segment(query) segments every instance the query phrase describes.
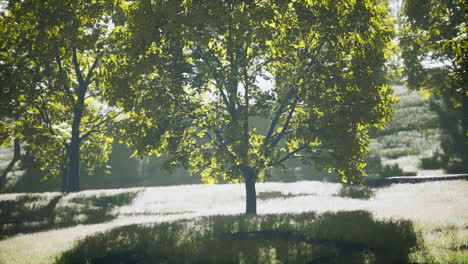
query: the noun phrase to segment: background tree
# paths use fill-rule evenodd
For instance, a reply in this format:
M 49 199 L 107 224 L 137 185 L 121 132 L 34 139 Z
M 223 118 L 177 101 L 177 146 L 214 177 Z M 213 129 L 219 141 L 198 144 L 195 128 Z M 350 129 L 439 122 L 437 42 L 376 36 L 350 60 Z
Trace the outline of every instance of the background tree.
M 138 1 L 121 7 L 127 21 L 114 30 L 117 41 L 107 64 L 107 93 L 114 103 L 129 112 L 130 120 L 125 132 L 128 144 L 136 148 L 136 154 L 171 154 L 168 165 L 183 165 L 193 173 L 199 173 L 205 183 L 230 182 L 244 182 L 246 187 L 246 213 L 256 213 L 256 199 L 255 182 L 264 180 L 271 168 L 279 166 L 288 159 L 298 159 L 304 162 L 316 161 L 333 172 L 344 182 L 356 183 L 363 174 L 364 158 L 368 143 L 368 129 L 381 126 L 391 114 L 391 91 L 383 79 L 386 48 L 392 34 L 392 28 L 385 4 L 380 1 L 215 1 L 172 1 L 164 2 Z M 266 129 L 259 129 L 254 122 L 259 118 L 267 120 L 269 124 Z
M 112 137 L 104 132 L 112 119 L 118 114 L 108 107 L 102 99 L 97 73 L 99 72 L 106 37 L 109 33 L 115 1 L 28 1 L 9 1 L 5 12 L 1 18 L 1 65 L 2 81 L 2 92 L 10 95 L 6 102 L 2 102 L 2 110 L 9 113 L 2 117 L 2 131 L 15 138 L 20 137 L 27 142 L 25 146 L 27 152 L 31 154 L 45 172 L 46 177 L 63 175 L 63 187 L 65 191 L 79 191 L 80 159 L 84 159 L 85 167 L 91 170 L 103 165 L 111 148 Z M 3 142 L 9 142 L 5 136 Z
M 434 95 L 442 96 L 446 102 L 446 107 L 451 111 L 455 112 L 455 117 L 450 124 L 446 124 L 446 114 L 441 112 L 441 124 L 445 129 L 448 136 L 442 145 L 445 153 L 450 156 L 452 165 L 459 172 L 468 170 L 468 151 L 466 147 L 468 143 L 468 72 L 468 28 L 466 22 L 468 18 L 468 6 L 466 1 L 456 0 L 423 0 L 405 0 L 403 8 L 403 23 L 400 34 L 400 44 L 404 61 L 404 74 L 407 78 L 407 84 L 410 89 L 422 89 Z
M 0 139 L 0 145 L 9 146 L 13 140 L 13 155 L 12 159 L 5 169 L 2 172 L 0 178 L 0 190 L 3 188 L 7 175 L 21 158 L 20 138 L 15 134 L 14 127 L 14 122 L 17 121 L 21 112 L 20 106 L 15 98 L 19 97 L 22 86 L 17 86 L 24 77 L 19 71 L 13 71 L 13 69 L 18 68 L 16 65 L 21 64 L 22 60 L 16 60 L 14 61 L 6 57 L 10 54 L 2 54 L 2 62 L 0 65 Z M 3 25 L 4 20 L 0 20 L 1 26 L 0 24 L 1 36 L 5 37 L 6 26 Z M 2 37 L 1 45 L 1 51 L 6 50 L 6 41 Z

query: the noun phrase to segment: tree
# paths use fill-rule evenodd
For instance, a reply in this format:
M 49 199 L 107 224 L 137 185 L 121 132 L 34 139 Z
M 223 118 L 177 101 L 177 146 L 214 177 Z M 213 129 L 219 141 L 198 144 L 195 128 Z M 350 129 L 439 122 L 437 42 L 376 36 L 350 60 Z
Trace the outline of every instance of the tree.
M 457 149 L 451 158 L 460 159 L 458 170 L 466 170 L 468 162 L 468 151 L 464 145 L 468 144 L 468 41 L 467 13 L 468 7 L 466 1 L 456 0 L 405 0 L 403 10 L 403 22 L 400 34 L 400 44 L 404 61 L 404 74 L 407 78 L 408 87 L 412 89 L 422 89 L 434 95 L 442 96 L 452 109 L 458 112 L 458 117 L 452 125 L 448 126 L 447 133 L 452 143 L 444 147 L 447 155 L 453 148 Z
M 109 32 L 115 1 L 40 1 L 28 0 L 26 1 L 9 1 L 0 21 L 1 25 L 1 79 L 9 82 L 2 82 L 2 92 L 9 95 L 8 101 L 2 102 L 2 108 L 8 114 L 2 117 L 2 129 L 7 136 L 3 142 L 9 142 L 8 137 L 20 138 L 27 142 L 24 147 L 46 173 L 46 177 L 62 175 L 64 191 L 79 191 L 80 165 L 82 158 L 85 162 L 85 167 L 90 171 L 102 165 L 106 160 L 111 148 L 112 136 L 104 132 L 118 113 L 107 106 L 103 100 L 98 77 L 106 38 Z
M 392 35 L 392 29 L 385 3 L 380 1 L 229 1 L 207 0 L 202 1 L 169 1 L 165 2 L 137 1 L 120 6 L 126 20 L 114 32 L 115 43 L 106 65 L 106 94 L 112 98 L 111 102 L 128 112 L 129 124 L 123 132 L 127 136 L 126 143 L 135 147 L 137 154 L 170 154 L 168 166 L 184 166 L 192 173 L 200 173 L 203 181 L 208 184 L 223 182 L 246 183 L 246 213 L 257 213 L 255 183 L 264 180 L 271 168 L 281 166 L 285 160 L 297 159 L 306 163 L 315 161 L 336 174 L 343 182 L 360 183 L 368 141 L 368 132 L 371 127 L 380 127 L 391 115 L 392 92 L 384 80 L 386 48 Z M 255 123 L 259 118 L 268 122 L 267 129 L 260 129 Z

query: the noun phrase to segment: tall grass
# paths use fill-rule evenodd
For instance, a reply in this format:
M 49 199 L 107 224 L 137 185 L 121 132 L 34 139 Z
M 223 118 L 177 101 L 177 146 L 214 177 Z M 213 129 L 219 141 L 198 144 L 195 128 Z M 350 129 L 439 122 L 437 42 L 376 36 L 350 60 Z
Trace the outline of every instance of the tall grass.
M 274 215 L 266 215 L 250 217 L 244 215 L 203 217 L 189 221 L 179 221 L 151 226 L 141 226 L 133 225 L 123 227 L 89 237 L 79 242 L 76 247 L 62 254 L 56 263 L 122 263 L 290 263 L 407 263 L 409 254 L 416 245 L 417 239 L 410 221 L 376 221 L 368 212 L 360 211 L 328 213 L 320 215 L 313 213 Z

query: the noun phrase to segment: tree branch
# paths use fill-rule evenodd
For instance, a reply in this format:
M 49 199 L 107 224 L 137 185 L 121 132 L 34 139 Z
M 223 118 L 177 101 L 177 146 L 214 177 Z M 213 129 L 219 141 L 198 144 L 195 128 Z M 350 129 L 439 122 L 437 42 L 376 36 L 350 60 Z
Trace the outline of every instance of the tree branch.
M 228 99 L 228 98 L 224 92 L 223 87 L 222 89 L 221 85 L 225 86 L 225 85 L 224 81 L 221 81 L 217 72 L 217 70 L 210 62 L 207 58 L 205 54 L 199 46 L 197 46 L 196 50 L 212 71 L 217 83 L 217 87 L 228 110 L 231 115 L 235 114 L 234 113 L 234 112 L 231 108 L 231 103 Z
M 72 53 L 72 60 L 74 67 L 77 78 L 80 85 L 80 86 L 84 84 L 84 81 L 80 67 L 77 57 L 77 53 L 76 48 L 73 48 Z
M 233 160 L 234 162 L 237 159 L 235 155 L 231 152 L 223 140 L 220 134 L 215 131 L 216 137 L 218 139 L 220 144 L 217 143 L 215 139 L 214 142 L 219 148 L 219 146 L 223 147 L 226 151 L 231 157 Z M 209 139 L 213 141 L 213 137 L 207 132 L 205 132 L 205 134 Z
M 88 72 L 86 79 L 86 83 L 89 84 L 94 73 L 94 71 L 97 66 L 99 59 L 100 58 L 95 58 L 95 59 L 89 71 Z
M 72 103 L 73 104 L 75 103 L 74 98 L 72 94 L 69 86 L 67 86 L 64 82 L 63 87 L 67 95 Z M 65 76 L 66 74 L 62 66 L 61 60 L 58 54 L 56 57 L 56 59 L 59 70 L 60 73 Z
M 271 139 L 271 137 L 276 127 L 277 123 L 279 120 L 279 119 L 283 113 L 286 103 L 294 93 L 295 88 L 290 88 L 287 95 L 282 102 L 281 102 L 277 112 L 276 113 L 270 125 L 270 127 L 264 140 L 264 146 L 266 146 Z
M 270 143 L 271 147 L 275 147 L 279 142 L 282 138 L 286 132 L 290 122 L 296 106 L 300 97 L 301 96 L 296 96 L 296 97 L 293 103 L 292 104 L 286 120 L 284 124 L 280 133 L 273 136 L 276 138 Z
M 279 164 L 292 157 L 297 153 L 302 150 L 308 148 L 310 148 L 310 144 L 308 143 L 299 147 L 293 151 L 287 154 L 282 158 L 272 164 L 271 162 L 269 165 L 269 166 L 276 165 L 274 164 Z
M 115 118 L 119 115 L 120 115 L 120 112 L 114 115 L 110 116 L 107 118 L 102 120 L 93 126 L 89 131 L 82 135 L 79 139 L 80 141 L 84 140 L 92 134 L 100 131 L 96 130 L 102 125 L 110 121 Z
M 39 105 L 37 105 L 39 112 L 40 115 L 43 122 L 44 123 L 46 124 L 47 129 L 48 129 L 50 134 L 56 136 L 57 134 L 53 128 L 52 126 L 52 122 L 47 108 L 46 103 L 43 99 L 39 97 L 41 104 Z

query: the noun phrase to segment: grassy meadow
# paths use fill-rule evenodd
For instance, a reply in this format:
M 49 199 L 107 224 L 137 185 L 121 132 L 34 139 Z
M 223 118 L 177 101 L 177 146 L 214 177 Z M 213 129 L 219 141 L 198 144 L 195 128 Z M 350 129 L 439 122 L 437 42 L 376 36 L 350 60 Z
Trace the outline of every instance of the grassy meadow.
M 380 168 L 375 171 L 370 171 L 370 174 L 377 173 L 377 177 L 412 175 L 439 175 L 445 172 L 440 169 L 429 169 L 424 167 L 421 161 L 425 159 L 433 157 L 435 153 L 441 152 L 441 136 L 442 132 L 440 126 L 437 112 L 431 108 L 431 103 L 438 103 L 436 98 L 426 98 L 418 92 L 409 90 L 405 87 L 400 85 L 394 85 L 394 94 L 399 97 L 398 103 L 393 106 L 394 110 L 394 114 L 393 118 L 386 126 L 384 130 L 377 132 L 374 136 L 370 146 L 370 151 L 369 155 L 380 158 L 383 168 Z
M 244 217 L 244 185 L 219 185 L 213 186 L 193 185 L 86 191 L 62 196 L 58 193 L 28 194 L 5 194 L 0 196 L 2 223 L 0 246 L 0 263 L 111 263 L 117 259 L 123 263 L 150 263 L 155 260 L 164 263 L 219 263 L 220 259 L 233 263 L 249 263 L 253 262 L 278 263 L 350 263 L 350 259 L 358 263 L 467 263 L 468 255 L 468 181 L 431 182 L 416 184 L 395 184 L 385 188 L 367 189 L 351 189 L 335 183 L 305 182 L 291 183 L 257 183 L 259 217 Z M 220 248 L 229 248 L 233 250 L 224 251 Z

